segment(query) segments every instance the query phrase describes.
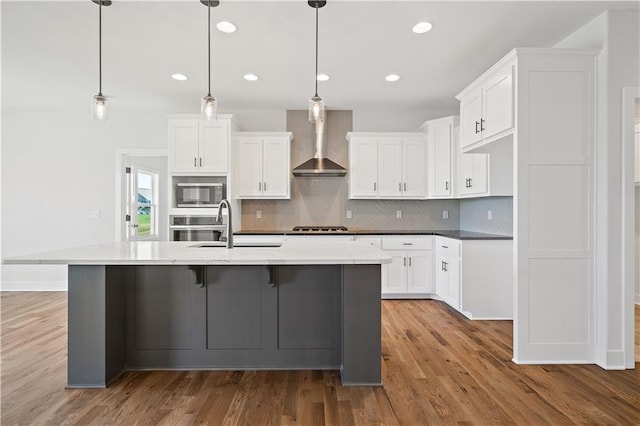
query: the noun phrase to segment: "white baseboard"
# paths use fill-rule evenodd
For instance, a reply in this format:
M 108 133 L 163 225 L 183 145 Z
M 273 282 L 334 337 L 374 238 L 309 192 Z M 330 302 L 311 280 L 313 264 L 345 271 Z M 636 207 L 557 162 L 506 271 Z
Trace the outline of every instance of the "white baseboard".
M 519 360 L 513 357 L 512 360 L 515 364 L 522 365 L 545 365 L 566 364 L 595 364 L 595 361 L 591 360 Z
M 610 350 L 606 352 L 606 365 L 598 364 L 602 368 L 608 370 L 625 370 L 625 355 L 624 351 L 620 350 Z
M 66 291 L 68 290 L 66 281 L 3 281 L 0 284 L 0 291 Z

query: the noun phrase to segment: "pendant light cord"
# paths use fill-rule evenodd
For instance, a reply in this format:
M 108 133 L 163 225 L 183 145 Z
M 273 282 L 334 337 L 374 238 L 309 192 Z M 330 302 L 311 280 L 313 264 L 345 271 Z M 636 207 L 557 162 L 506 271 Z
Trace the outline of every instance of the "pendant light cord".
M 101 17 L 102 1 L 104 0 L 100 0 L 99 3 L 99 91 L 98 96 L 102 96 L 102 77 L 101 54 L 102 40 L 101 33 L 102 35 L 101 22 Z
M 208 3 L 208 56 L 208 95 L 206 96 L 211 96 L 211 32 L 210 17 L 211 5 L 212 4 Z
M 316 35 L 315 33 L 316 41 L 316 56 L 315 61 L 316 59 L 315 76 L 314 78 L 315 82 L 315 97 L 318 97 L 318 78 L 317 80 L 318 74 L 318 8 L 319 10 L 317 1 L 315 6 L 316 16 Z

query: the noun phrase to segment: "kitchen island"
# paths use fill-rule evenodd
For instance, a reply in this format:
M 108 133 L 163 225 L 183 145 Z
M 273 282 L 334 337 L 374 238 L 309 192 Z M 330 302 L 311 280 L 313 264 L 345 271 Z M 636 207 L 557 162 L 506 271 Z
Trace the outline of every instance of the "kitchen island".
M 381 264 L 390 262 L 390 257 L 373 247 L 353 242 L 288 241 L 277 247 L 248 246 L 228 249 L 223 246 L 203 247 L 195 242 L 132 242 L 103 244 L 5 259 L 7 264 L 68 264 L 68 387 L 105 387 L 125 371 L 143 369 L 340 369 L 344 385 L 381 385 L 381 322 L 380 318 Z

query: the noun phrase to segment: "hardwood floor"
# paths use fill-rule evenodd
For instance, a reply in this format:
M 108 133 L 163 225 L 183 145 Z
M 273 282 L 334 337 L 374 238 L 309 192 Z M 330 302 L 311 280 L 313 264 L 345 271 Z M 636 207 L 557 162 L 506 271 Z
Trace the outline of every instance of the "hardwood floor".
M 1 362 L 1 424 L 190 424 L 194 423 L 259 425 L 266 424 L 293 424 L 312 425 L 465 423 L 470 424 L 560 424 L 575 423 L 640 424 L 640 364 L 635 370 L 606 371 L 596 366 L 559 365 L 519 366 L 512 363 L 512 324 L 508 321 L 469 321 L 437 301 L 383 301 L 383 387 L 341 387 L 338 371 L 239 371 L 129 372 L 107 389 L 80 390 L 64 389 L 66 377 L 66 293 L 2 293 Z M 640 309 L 636 308 L 636 343 L 639 339 Z M 640 351 L 636 345 L 636 360 L 640 359 Z

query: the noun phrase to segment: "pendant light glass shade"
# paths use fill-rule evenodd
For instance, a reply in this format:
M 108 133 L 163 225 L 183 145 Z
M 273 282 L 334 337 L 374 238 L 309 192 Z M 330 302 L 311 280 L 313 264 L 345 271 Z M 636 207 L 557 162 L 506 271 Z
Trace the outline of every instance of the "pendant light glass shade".
M 208 10 L 208 90 L 207 95 L 202 98 L 201 103 L 201 120 L 217 120 L 217 101 L 211 94 L 211 7 L 215 7 L 219 5 L 219 0 L 200 0 L 202 4 L 206 6 Z
M 201 118 L 204 120 L 217 120 L 217 100 L 209 94 L 202 98 L 201 107 Z
M 315 94 L 309 99 L 309 121 L 312 123 L 323 122 L 325 117 L 325 107 L 323 99 L 318 94 L 318 77 L 318 9 L 326 5 L 326 1 L 314 0 L 309 0 L 308 5 L 315 9 L 316 16 L 315 29 L 315 73 L 314 77 L 315 85 Z
M 108 98 L 101 94 L 96 94 L 98 95 L 94 95 L 92 105 L 92 117 L 95 119 L 104 121 L 110 118 L 110 102 Z
M 109 0 L 90 0 L 94 3 L 99 5 L 99 89 L 98 94 L 93 96 L 92 105 L 92 118 L 98 120 L 104 121 L 110 118 L 110 103 L 108 98 L 102 94 L 102 88 L 102 17 L 101 19 L 102 6 L 110 6 L 112 2 Z
M 324 121 L 325 113 L 325 108 L 323 99 L 316 95 L 309 99 L 309 121 L 312 123 L 320 122 Z

